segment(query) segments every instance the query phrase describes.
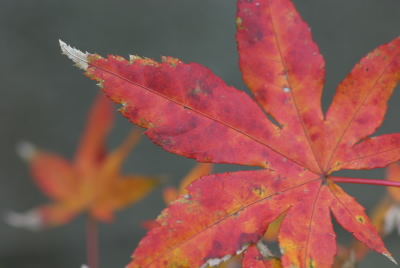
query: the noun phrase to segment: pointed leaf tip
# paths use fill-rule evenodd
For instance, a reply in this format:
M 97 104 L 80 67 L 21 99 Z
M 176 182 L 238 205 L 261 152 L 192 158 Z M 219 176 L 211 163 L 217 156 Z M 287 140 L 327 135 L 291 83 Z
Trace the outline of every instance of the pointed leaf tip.
M 17 153 L 20 157 L 26 161 L 30 161 L 33 158 L 37 151 L 36 147 L 32 144 L 27 141 L 22 141 L 17 144 L 16 149 Z
M 387 259 L 388 257 L 390 261 L 391 260 L 394 264 L 398 265 L 398 264 L 394 258 L 392 257 L 394 256 L 384 253 L 382 254 L 387 257 Z
M 88 68 L 88 61 L 87 57 L 89 53 L 84 53 L 81 51 L 68 45 L 64 42 L 61 40 L 59 40 L 60 45 L 62 52 L 62 54 L 65 54 L 68 58 L 72 60 L 78 68 L 85 70 Z

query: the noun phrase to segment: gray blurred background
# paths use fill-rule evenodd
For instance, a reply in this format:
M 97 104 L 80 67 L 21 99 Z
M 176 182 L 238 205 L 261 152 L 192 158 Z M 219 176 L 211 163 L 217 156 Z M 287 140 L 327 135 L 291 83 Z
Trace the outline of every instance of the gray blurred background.
M 241 79 L 235 40 L 235 20 L 236 4 L 234 0 L 129 0 L 80 0 L 58 1 L 0 0 L 0 88 L 0 214 L 9 211 L 25 211 L 48 201 L 33 183 L 26 165 L 15 153 L 15 144 L 21 140 L 28 140 L 41 147 L 64 155 L 69 158 L 73 156 L 89 109 L 98 90 L 94 82 L 85 77 L 60 51 L 58 38 L 84 51 L 121 55 L 136 54 L 157 59 L 162 55 L 175 56 L 187 62 L 197 62 L 209 67 L 229 84 L 243 90 L 247 90 Z M 337 84 L 342 80 L 360 58 L 376 47 L 400 35 L 400 0 L 305 0 L 295 2 L 303 17 L 311 26 L 314 37 L 327 61 L 327 82 L 323 101 L 324 109 L 329 105 Z M 68 225 L 40 232 L 31 232 L 12 228 L 0 221 L 0 268 L 40 267 L 63 268 L 78 267 L 85 262 L 85 216 L 80 216 Z M 159 188 L 142 202 L 118 213 L 114 224 L 100 224 L 101 268 L 123 267 L 129 262 L 131 253 L 146 231 L 139 226 L 141 221 L 155 218 L 164 206 Z M 125 164 L 125 173 L 164 174 L 169 176 L 171 184 L 175 184 L 195 165 L 195 161 L 176 156 L 166 152 L 144 139 Z M 349 193 L 355 195 L 359 202 L 370 210 L 386 191 L 382 186 L 342 185 Z M 388 118 L 378 133 L 399 132 L 398 118 L 400 95 L 397 91 L 390 103 Z M 108 142 L 110 149 L 120 144 L 132 126 L 118 114 L 118 120 Z M 384 257 L 374 253 L 363 262 L 361 267 L 395 267 Z M 356 172 L 340 172 L 341 175 L 375 178 L 383 178 L 384 170 Z M 393 234 L 386 239 L 389 250 L 400 260 L 400 238 Z M 340 242 L 346 243 L 351 240 L 351 235 L 337 227 Z M 237 166 L 220 165 L 215 168 L 216 172 L 238 170 Z

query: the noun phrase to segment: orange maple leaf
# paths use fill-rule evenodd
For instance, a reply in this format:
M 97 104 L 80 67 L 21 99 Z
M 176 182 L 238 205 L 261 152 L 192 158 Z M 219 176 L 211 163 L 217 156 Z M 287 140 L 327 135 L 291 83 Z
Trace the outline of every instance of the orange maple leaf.
M 123 175 L 120 171 L 122 165 L 129 152 L 139 141 L 141 134 L 139 129 L 133 130 L 124 143 L 110 154 L 106 154 L 105 145 L 106 138 L 112 127 L 114 120 L 114 111 L 113 104 L 103 94 L 98 96 L 89 116 L 86 129 L 81 140 L 79 148 L 72 162 L 59 155 L 37 149 L 27 142 L 21 143 L 18 150 L 22 157 L 26 159 L 29 163 L 32 175 L 41 191 L 54 201 L 54 203 L 42 206 L 25 213 L 11 213 L 6 216 L 6 221 L 12 225 L 32 229 L 37 229 L 65 224 L 71 220 L 79 213 L 86 211 L 95 219 L 107 222 L 112 221 L 114 211 L 118 210 L 143 198 L 155 187 L 159 184 L 160 180 L 154 177 L 139 175 Z
M 362 59 L 339 86 L 332 104 L 325 115 L 321 109 L 321 98 L 325 75 L 325 62 L 311 36 L 310 30 L 289 0 L 239 0 L 237 20 L 240 64 L 244 80 L 254 95 L 254 100 L 244 92 L 228 86 L 208 69 L 196 63 L 186 64 L 175 58 L 163 57 L 161 62 L 132 55 L 129 61 L 119 56 L 110 56 L 106 59 L 96 54 L 83 53 L 60 42 L 63 52 L 85 71 L 87 76 L 98 81 L 111 99 L 123 105 L 121 112 L 134 123 L 147 128 L 146 135 L 156 143 L 171 152 L 203 162 L 224 163 L 257 166 L 264 169 L 211 175 L 195 181 L 188 188 L 188 194 L 178 199 L 158 217 L 159 227 L 152 229 L 135 250 L 130 267 L 195 267 L 218 264 L 233 255 L 240 254 L 262 238 L 270 223 L 286 212 L 279 231 L 279 242 L 282 253 L 282 266 L 287 267 L 331 267 L 337 250 L 336 237 L 331 220 L 332 214 L 341 225 L 369 247 L 392 259 L 362 206 L 339 186 L 336 182 L 356 182 L 356 179 L 333 176 L 333 172 L 344 169 L 371 169 L 386 166 L 400 159 L 400 133 L 370 137 L 383 122 L 388 100 L 400 77 L 400 38 L 379 47 Z M 266 113 L 272 117 L 276 123 L 269 119 Z

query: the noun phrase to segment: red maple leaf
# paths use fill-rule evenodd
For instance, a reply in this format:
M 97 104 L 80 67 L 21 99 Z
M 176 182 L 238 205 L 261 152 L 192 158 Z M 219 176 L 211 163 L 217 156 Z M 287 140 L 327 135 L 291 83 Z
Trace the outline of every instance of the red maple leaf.
M 121 112 L 134 123 L 147 128 L 146 135 L 156 143 L 168 151 L 205 162 L 238 164 L 263 167 L 258 170 L 211 175 L 196 181 L 188 187 L 188 194 L 176 201 L 159 216 L 160 227 L 152 229 L 139 245 L 133 256 L 134 260 L 129 267 L 196 267 L 216 264 L 244 251 L 248 246 L 260 240 L 271 222 L 287 212 L 279 230 L 279 240 L 283 267 L 331 267 L 337 248 L 331 218 L 331 212 L 341 225 L 369 247 L 391 258 L 381 239 L 365 213 L 365 209 L 334 182 L 357 182 L 356 179 L 331 176 L 333 172 L 343 169 L 368 169 L 383 167 L 400 159 L 400 133 L 370 137 L 382 123 L 389 98 L 400 77 L 400 38 L 379 47 L 363 58 L 339 86 L 332 104 L 324 116 L 320 106 L 325 73 L 325 62 L 311 36 L 310 30 L 289 0 L 239 0 L 237 20 L 240 64 L 244 80 L 254 95 L 255 101 L 244 92 L 228 86 L 208 69 L 196 63 L 186 64 L 175 58 L 163 57 L 161 64 L 151 59 L 132 56 L 129 61 L 117 56 L 109 56 L 106 60 L 96 54 L 83 53 L 60 42 L 63 52 L 85 70 L 87 76 L 100 82 L 104 92 L 115 102 L 122 104 Z M 278 124 L 273 123 L 266 114 L 270 115 Z
M 33 177 L 41 191 L 56 202 L 42 206 L 23 214 L 11 213 L 5 219 L 12 225 L 32 229 L 36 229 L 64 224 L 73 219 L 78 213 L 86 211 L 95 219 L 106 222 L 112 220 L 114 212 L 145 197 L 152 189 L 158 185 L 160 180 L 153 177 L 138 175 L 124 175 L 120 172 L 123 162 L 134 145 L 138 143 L 142 132 L 135 128 L 121 146 L 109 154 L 106 154 L 105 145 L 106 138 L 112 127 L 115 115 L 113 104 L 102 93 L 97 99 L 88 118 L 87 127 L 82 138 L 80 145 L 73 162 L 70 161 L 59 155 L 37 149 L 28 143 L 24 143 L 19 146 L 21 155 L 28 160 Z

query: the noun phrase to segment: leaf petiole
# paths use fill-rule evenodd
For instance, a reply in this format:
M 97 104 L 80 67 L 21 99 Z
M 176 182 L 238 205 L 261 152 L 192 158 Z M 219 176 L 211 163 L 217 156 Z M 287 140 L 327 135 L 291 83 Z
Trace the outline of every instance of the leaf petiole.
M 383 186 L 400 187 L 400 182 L 396 181 L 382 180 L 375 179 L 361 178 L 339 177 L 332 176 L 330 177 L 329 177 L 333 182 L 338 183 L 350 183 L 363 184 L 378 185 Z

